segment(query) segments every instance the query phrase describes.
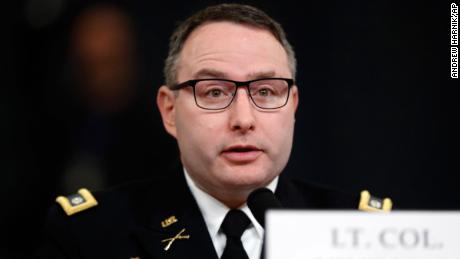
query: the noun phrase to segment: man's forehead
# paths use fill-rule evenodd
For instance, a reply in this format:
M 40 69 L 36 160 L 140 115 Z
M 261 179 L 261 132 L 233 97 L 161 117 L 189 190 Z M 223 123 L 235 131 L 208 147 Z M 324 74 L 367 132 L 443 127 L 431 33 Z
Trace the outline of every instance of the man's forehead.
M 228 38 L 236 33 L 243 33 L 249 35 L 262 35 L 267 38 L 270 38 L 275 41 L 281 44 L 272 32 L 266 28 L 258 27 L 253 25 L 242 23 L 238 23 L 230 21 L 210 21 L 202 24 L 193 29 L 189 34 L 185 40 L 184 45 L 188 42 L 196 38 L 208 37 L 218 41 L 222 41 Z M 214 37 L 216 35 L 224 35 L 224 38 L 220 38 Z
M 238 64 L 234 71 L 239 70 L 238 76 L 251 79 L 264 77 L 281 76 L 290 76 L 287 54 L 283 47 L 273 35 L 267 30 L 257 28 L 229 22 L 214 22 L 203 25 L 195 30 L 186 41 L 181 52 L 178 62 L 178 69 L 181 70 L 187 68 L 187 75 L 197 78 L 212 77 L 229 78 L 229 64 Z

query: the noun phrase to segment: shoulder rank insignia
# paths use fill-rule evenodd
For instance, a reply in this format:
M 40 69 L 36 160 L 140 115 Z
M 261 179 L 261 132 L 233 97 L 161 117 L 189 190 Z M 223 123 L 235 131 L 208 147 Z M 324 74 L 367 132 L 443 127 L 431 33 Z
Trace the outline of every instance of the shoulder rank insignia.
M 59 203 L 67 215 L 69 216 L 87 209 L 95 206 L 98 204 L 94 197 L 92 195 L 87 189 L 83 188 L 78 191 L 78 193 L 70 195 L 66 197 L 62 196 L 60 196 L 56 198 L 56 202 Z
M 359 205 L 359 210 L 370 212 L 390 212 L 392 208 L 392 202 L 390 198 L 381 199 L 377 197 L 371 195 L 367 190 L 363 190 L 361 193 Z

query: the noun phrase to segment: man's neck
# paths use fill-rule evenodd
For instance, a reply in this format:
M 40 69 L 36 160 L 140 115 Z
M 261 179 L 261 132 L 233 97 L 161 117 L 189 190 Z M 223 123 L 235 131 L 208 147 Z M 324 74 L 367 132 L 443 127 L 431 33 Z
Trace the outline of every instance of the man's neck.
M 241 207 L 245 205 L 249 195 L 254 189 L 241 190 L 228 192 L 224 190 L 217 190 L 214 192 L 207 190 L 201 186 L 198 182 L 193 179 L 187 171 L 185 167 L 183 169 L 188 185 L 190 189 L 196 188 L 209 195 L 220 202 L 226 206 L 230 209 L 236 209 Z M 274 193 L 277 186 L 279 175 L 265 185 L 261 186 L 270 189 Z M 192 193 L 195 197 L 193 190 Z

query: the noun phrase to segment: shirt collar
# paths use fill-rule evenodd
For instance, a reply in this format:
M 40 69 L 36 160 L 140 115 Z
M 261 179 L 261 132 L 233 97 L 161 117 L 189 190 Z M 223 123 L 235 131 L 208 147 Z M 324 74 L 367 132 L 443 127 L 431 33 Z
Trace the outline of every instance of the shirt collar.
M 189 175 L 187 171 L 184 166 L 184 172 L 187 184 L 189 187 L 195 199 L 202 214 L 210 234 L 213 239 L 217 236 L 221 225 L 227 213 L 230 209 L 224 204 L 198 187 L 193 180 Z M 262 238 L 264 233 L 264 229 L 257 221 L 251 212 L 246 203 L 244 203 L 239 209 L 243 211 L 247 215 L 255 229 L 260 238 Z M 278 177 L 276 177 L 265 187 L 269 189 L 273 192 L 275 191 L 278 181 Z

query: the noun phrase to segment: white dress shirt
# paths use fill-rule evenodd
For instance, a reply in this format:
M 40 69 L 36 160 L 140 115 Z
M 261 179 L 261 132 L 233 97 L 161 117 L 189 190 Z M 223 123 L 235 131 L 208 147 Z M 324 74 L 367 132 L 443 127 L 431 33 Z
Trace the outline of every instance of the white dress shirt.
M 193 180 L 188 174 L 184 167 L 184 170 L 186 181 L 196 201 L 203 216 L 215 249 L 219 258 L 222 256 L 226 243 L 226 237 L 220 227 L 227 213 L 231 209 L 210 195 L 199 188 L 197 186 Z M 238 209 L 240 209 L 247 215 L 251 222 L 250 224 L 243 234 L 241 238 L 244 248 L 250 259 L 260 259 L 262 248 L 264 233 L 264 229 L 257 221 L 249 209 L 246 203 Z M 274 192 L 279 178 L 277 177 L 265 187 L 268 188 Z

